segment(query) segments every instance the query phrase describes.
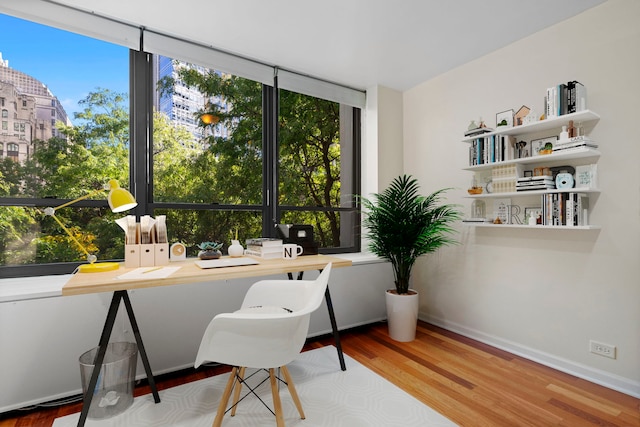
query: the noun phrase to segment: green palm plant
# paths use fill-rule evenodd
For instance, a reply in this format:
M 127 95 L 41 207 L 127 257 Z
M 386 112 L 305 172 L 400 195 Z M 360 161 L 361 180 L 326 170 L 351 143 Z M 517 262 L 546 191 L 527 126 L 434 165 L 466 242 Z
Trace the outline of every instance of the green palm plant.
M 451 236 L 455 231 L 451 225 L 462 217 L 457 205 L 449 204 L 440 204 L 442 196 L 448 189 L 441 189 L 426 197 L 420 195 L 418 181 L 409 175 L 396 177 L 388 188 L 381 193 L 372 195 L 372 200 L 361 198 L 362 206 L 366 208 L 363 224 L 368 230 L 366 236 L 369 240 L 368 248 L 373 253 L 384 259 L 389 260 L 393 266 L 395 285 L 398 294 L 407 294 L 409 290 L 409 281 L 414 263 L 419 256 L 433 252 L 445 245 L 457 243 Z

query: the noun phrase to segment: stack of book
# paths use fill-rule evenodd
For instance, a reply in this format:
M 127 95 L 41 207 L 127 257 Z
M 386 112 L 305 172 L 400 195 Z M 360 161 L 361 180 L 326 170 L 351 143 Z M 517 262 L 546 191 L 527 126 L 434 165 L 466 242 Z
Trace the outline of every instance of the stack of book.
M 542 190 L 555 189 L 555 183 L 552 176 L 548 175 L 542 175 L 544 176 L 525 177 L 517 179 L 516 188 L 517 192 L 523 191 Z
M 595 149 L 599 146 L 592 140 L 586 136 L 578 136 L 562 140 L 558 140 L 553 146 L 553 152 L 563 152 L 566 150 L 586 147 Z
M 259 257 L 265 259 L 273 259 L 282 258 L 283 243 L 283 239 L 260 237 L 262 238 L 252 238 L 246 240 L 246 247 L 245 254 L 251 256 Z

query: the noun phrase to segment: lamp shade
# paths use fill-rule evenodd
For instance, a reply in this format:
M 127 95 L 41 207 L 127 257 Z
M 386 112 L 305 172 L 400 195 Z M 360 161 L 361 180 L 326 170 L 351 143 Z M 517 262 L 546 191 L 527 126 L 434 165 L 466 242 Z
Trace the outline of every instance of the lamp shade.
M 110 208 L 112 212 L 117 213 L 127 211 L 137 206 L 137 202 L 131 193 L 125 189 L 121 188 L 116 180 L 112 179 L 109 182 L 110 191 L 108 197 L 108 201 Z

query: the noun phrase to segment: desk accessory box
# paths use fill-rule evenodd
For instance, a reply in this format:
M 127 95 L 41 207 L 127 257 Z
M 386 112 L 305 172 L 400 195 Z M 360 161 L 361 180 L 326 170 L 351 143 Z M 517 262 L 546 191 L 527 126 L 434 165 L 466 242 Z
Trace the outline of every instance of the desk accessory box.
M 312 225 L 304 224 L 276 224 L 276 231 L 279 237 L 286 243 L 296 244 L 303 247 L 303 255 L 307 255 L 318 254 L 318 244 L 314 239 L 314 230 Z
M 125 268 L 132 268 L 165 265 L 169 264 L 169 248 L 167 236 L 166 221 L 166 216 L 162 215 L 154 219 L 147 215 L 141 217 L 139 223 L 135 223 L 135 216 L 128 216 L 117 221 L 125 231 Z M 125 228 L 122 223 L 126 224 Z

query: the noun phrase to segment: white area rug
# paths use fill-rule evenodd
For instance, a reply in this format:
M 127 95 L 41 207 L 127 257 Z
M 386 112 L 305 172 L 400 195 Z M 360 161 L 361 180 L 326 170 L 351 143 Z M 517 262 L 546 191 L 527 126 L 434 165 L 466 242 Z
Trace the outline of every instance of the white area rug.
M 281 397 L 286 427 L 389 427 L 396 426 L 445 427 L 456 426 L 452 422 L 391 383 L 349 357 L 345 355 L 347 371 L 340 370 L 335 347 L 330 346 L 302 353 L 299 358 L 288 366 L 302 403 L 307 419 L 301 420 L 285 386 L 281 387 Z M 132 406 L 121 414 L 105 420 L 87 420 L 86 427 L 134 427 L 138 426 L 169 427 L 210 427 L 229 374 L 218 376 L 160 391 L 161 403 L 154 404 L 151 394 L 137 397 Z M 276 426 L 275 417 L 252 395 L 241 402 L 234 417 L 226 413 L 222 427 Z M 55 420 L 53 427 L 72 427 L 77 425 L 79 412 Z M 272 400 L 268 381 L 259 388 L 262 399 L 271 406 Z

